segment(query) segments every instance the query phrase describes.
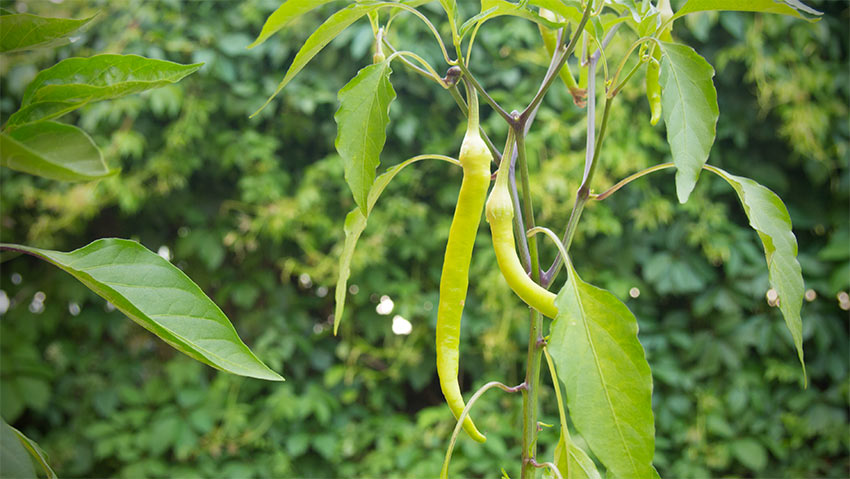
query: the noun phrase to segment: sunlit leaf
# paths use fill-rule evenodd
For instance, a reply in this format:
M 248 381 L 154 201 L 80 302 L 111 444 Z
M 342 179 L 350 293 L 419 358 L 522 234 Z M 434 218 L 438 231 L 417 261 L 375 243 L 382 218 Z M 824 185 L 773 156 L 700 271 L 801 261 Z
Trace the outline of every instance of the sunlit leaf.
M 610 293 L 582 281 L 569 264 L 569 278 L 557 297 L 558 316 L 553 323 L 548 347 L 566 391 L 570 416 L 592 451 L 608 470 L 608 477 L 629 478 L 651 478 L 659 476 L 652 465 L 655 428 L 651 404 L 652 378 L 643 348 L 637 338 L 638 325 L 634 316 L 625 305 Z
M 31 49 L 51 47 L 67 43 L 67 37 L 92 20 L 94 16 L 84 19 L 72 19 L 44 17 L 28 14 L 0 15 L 0 53 L 8 53 Z
M 355 77 L 339 91 L 340 106 L 334 117 L 338 127 L 335 146 L 344 163 L 345 177 L 356 202 L 364 213 L 368 214 L 368 195 L 374 181 L 376 169 L 380 162 L 380 154 L 386 140 L 386 128 L 389 121 L 389 106 L 396 96 L 389 78 L 391 71 L 389 61 L 385 61 L 362 68 Z
M 284 77 L 274 92 L 260 108 L 250 116 L 252 117 L 267 106 L 271 101 L 309 62 L 316 55 L 331 41 L 353 23 L 368 13 L 378 8 L 392 5 L 388 4 L 353 4 L 335 13 L 323 23 L 310 35 L 296 55 Z
M 667 130 L 667 138 L 677 170 L 675 180 L 678 199 L 682 203 L 686 202 L 695 185 L 702 167 L 706 162 L 716 134 L 716 125 L 719 114 L 716 90 L 713 82 L 714 68 L 690 47 L 680 44 L 660 42 L 663 57 L 661 68 L 660 80 L 662 87 L 662 111 Z
M 111 303 L 131 319 L 158 336 L 176 349 L 203 363 L 234 374 L 276 381 L 284 380 L 259 360 L 242 341 L 226 316 L 187 275 L 166 260 L 134 241 L 113 238 L 98 240 L 84 247 L 68 253 L 46 250 L 19 245 L 0 244 L 0 248 L 24 252 L 49 262 L 69 273 L 98 295 Z
M 452 158 L 438 155 L 419 155 L 392 167 L 376 178 L 367 196 L 367 207 L 365 216 L 359 207 L 352 210 L 346 217 L 344 226 L 345 240 L 339 263 L 339 271 L 335 294 L 334 334 L 336 334 L 343 315 L 347 290 L 347 281 L 350 275 L 350 264 L 359 238 L 366 226 L 367 216 L 371 211 L 381 194 L 389 183 L 402 169 L 411 164 L 429 158 L 438 159 L 458 165 L 458 161 Z
M 797 0 L 689 0 L 675 14 L 673 18 L 678 18 L 687 14 L 704 11 L 734 11 L 757 12 L 780 14 L 788 15 L 809 20 L 809 18 L 801 14 L 800 11 L 813 15 L 822 15 L 822 13 L 808 6 Z
M 42 121 L 25 125 L 8 133 L 0 133 L 0 165 L 22 172 L 53 179 L 67 181 L 85 181 L 99 179 L 118 172 L 108 168 L 99 149 L 85 132 L 74 126 L 51 121 Z
M 8 122 L 8 126 L 17 126 L 39 120 L 51 119 L 91 102 L 113 99 L 174 83 L 199 69 L 203 63 L 187 65 L 133 55 L 102 54 L 87 58 L 70 58 L 40 72 L 27 87 L 23 97 L 21 110 L 11 115 Z
M 250 44 L 247 48 L 252 48 L 262 43 L 271 36 L 302 15 L 333 0 L 287 0 L 268 17 L 255 41 Z
M 751 179 L 730 174 L 716 167 L 706 167 L 710 171 L 716 173 L 729 183 L 737 193 L 752 227 L 758 234 L 763 244 L 768 268 L 770 285 L 778 293 L 780 309 L 793 339 L 805 378 L 805 367 L 802 343 L 802 329 L 801 312 L 804 293 L 804 285 L 800 265 L 796 258 L 797 252 L 797 243 L 792 227 L 790 216 L 783 202 L 775 193 Z

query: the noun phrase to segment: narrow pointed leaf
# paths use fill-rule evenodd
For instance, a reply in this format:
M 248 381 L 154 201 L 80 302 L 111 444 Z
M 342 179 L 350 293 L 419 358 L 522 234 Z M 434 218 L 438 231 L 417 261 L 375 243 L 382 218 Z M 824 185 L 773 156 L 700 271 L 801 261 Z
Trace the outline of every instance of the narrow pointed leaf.
M 738 195 L 752 228 L 756 231 L 763 244 L 768 268 L 770 285 L 778 293 L 780 309 L 793 339 L 803 371 L 804 379 L 806 375 L 802 342 L 802 329 L 801 312 L 804 293 L 804 284 L 800 265 L 796 259 L 797 249 L 797 242 L 792 230 L 790 215 L 781 199 L 772 191 L 751 179 L 730 174 L 716 167 L 706 167 L 711 171 L 717 174 L 729 183 Z
M 99 179 L 115 174 L 118 170 L 109 170 L 100 151 L 89 136 L 82 130 L 74 126 L 51 121 L 43 121 L 26 125 L 7 133 L 0 133 L 0 165 L 19 171 L 56 180 L 69 181 L 86 181 Z
M 343 315 L 347 290 L 347 281 L 350 275 L 350 264 L 359 238 L 366 227 L 367 217 L 358 206 L 347 214 L 344 225 L 345 240 L 339 263 L 339 270 L 335 293 L 334 334 L 336 335 Z M 409 159 L 388 169 L 375 180 L 368 194 L 367 209 L 367 216 L 371 211 L 381 194 L 389 183 L 402 169 L 411 164 L 427 158 L 440 159 L 458 165 L 458 161 L 452 158 L 436 155 L 421 155 Z
M 284 380 L 259 360 L 242 341 L 226 316 L 183 272 L 164 259 L 134 241 L 113 238 L 98 240 L 84 247 L 68 253 L 46 250 L 19 245 L 0 244 L 0 248 L 27 253 L 49 262 L 69 273 L 98 295 L 111 303 L 131 319 L 158 336 L 176 349 L 199 361 L 230 373 L 267 380 L 279 381 Z
M 42 468 L 47 479 L 56 479 L 57 476 L 49 464 L 48 459 L 46 454 L 36 442 L 32 440 L 15 428 L 7 424 L 3 421 L 4 425 L 10 428 L 17 437 L 21 444 L 32 459 L 36 461 Z M 0 477 L 7 477 L 1 474 L 0 474 Z
M 72 19 L 44 17 L 28 14 L 0 15 L 0 53 L 8 53 L 39 48 L 43 48 L 61 45 L 68 42 L 67 37 L 92 20 L 94 16 L 84 19 Z
M 309 62 L 316 55 L 331 41 L 353 23 L 371 11 L 384 6 L 392 6 L 388 3 L 383 4 L 353 4 L 335 13 L 330 17 L 311 34 L 298 52 L 283 79 L 269 98 L 251 117 L 257 114 L 268 105 L 271 101 Z
M 651 478 L 659 476 L 652 465 L 654 450 L 654 420 L 651 406 L 652 378 L 644 351 L 637 337 L 638 326 L 635 318 L 625 305 L 610 293 L 582 281 L 569 264 L 569 279 L 556 298 L 559 315 L 553 323 L 548 347 L 566 391 L 569 411 L 576 427 L 585 439 L 591 449 L 609 471 L 607 477 L 624 478 Z
M 359 208 L 355 208 L 346 215 L 344 226 L 345 241 L 339 262 L 339 271 L 335 291 L 334 331 L 334 335 L 336 335 L 344 312 L 345 302 L 347 294 L 347 282 L 350 275 L 350 267 L 352 258 L 359 238 L 366 227 L 367 219 Z
M 133 55 L 102 54 L 87 58 L 70 58 L 62 61 L 38 74 L 26 89 L 22 102 L 22 108 L 9 118 L 8 126 L 16 126 L 26 123 L 53 118 L 91 102 L 113 99 L 174 83 L 199 69 L 203 63 L 187 65 Z M 37 108 L 38 104 L 50 104 L 48 108 Z
M 85 105 L 85 103 L 74 101 L 46 101 L 28 105 L 21 108 L 10 116 L 7 124 L 10 130 L 31 123 L 39 121 L 44 121 L 57 118 L 65 114 L 75 110 Z
M 812 20 L 799 12 L 801 11 L 811 15 L 822 15 L 822 13 L 808 6 L 797 0 L 788 0 L 784 2 L 780 0 L 689 0 L 675 14 L 673 18 L 678 18 L 687 14 L 692 13 L 706 11 L 735 11 L 758 12 L 788 15 L 808 20 Z
M 663 55 L 660 78 L 662 89 L 662 110 L 667 132 L 667 138 L 677 170 L 675 180 L 678 199 L 682 203 L 686 202 L 695 185 L 702 167 L 707 160 L 716 135 L 716 125 L 719 114 L 716 91 L 713 81 L 714 71 L 711 65 L 695 52 L 691 47 L 673 43 L 661 42 L 660 47 Z
M 15 429 L 10 426 L 4 421 L 0 421 L 0 477 L 6 478 L 25 479 L 36 479 L 36 474 L 29 454 L 19 439 Z
M 258 37 L 247 48 L 254 48 L 262 43 L 271 36 L 289 24 L 294 20 L 304 14 L 333 0 L 287 0 L 269 16 L 264 24 Z
M 334 146 L 344 161 L 345 177 L 356 202 L 366 217 L 368 213 L 367 197 L 375 179 L 376 169 L 380 162 L 380 154 L 386 140 L 386 127 L 389 122 L 389 106 L 396 96 L 389 79 L 391 72 L 388 60 L 362 68 L 355 77 L 339 91 L 340 106 L 334 117 L 339 129 Z

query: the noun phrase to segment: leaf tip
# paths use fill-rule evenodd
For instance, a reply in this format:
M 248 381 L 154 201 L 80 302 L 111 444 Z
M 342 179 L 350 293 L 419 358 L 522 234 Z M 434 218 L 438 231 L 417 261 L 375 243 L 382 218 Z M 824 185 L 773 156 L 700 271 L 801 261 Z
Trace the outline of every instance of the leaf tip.
M 264 39 L 263 40 L 261 36 L 258 36 L 252 43 L 246 46 L 246 49 L 249 50 L 263 43 Z

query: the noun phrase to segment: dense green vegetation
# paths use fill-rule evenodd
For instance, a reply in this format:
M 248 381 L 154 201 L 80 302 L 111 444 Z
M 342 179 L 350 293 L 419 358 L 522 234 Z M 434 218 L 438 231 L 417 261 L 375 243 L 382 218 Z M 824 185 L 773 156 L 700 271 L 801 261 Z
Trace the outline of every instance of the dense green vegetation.
M 461 172 L 425 162 L 401 172 L 375 208 L 354 261 L 346 318 L 337 337 L 332 336 L 333 293 L 344 216 L 353 206 L 333 144 L 336 91 L 371 59 L 371 30 L 365 21 L 345 33 L 256 118 L 248 118 L 272 93 L 294 53 L 321 15 L 312 13 L 254 50 L 245 49 L 279 1 L 213 2 L 145 2 L 120 6 L 104 1 L 30 4 L 35 13 L 81 18 L 101 13 L 72 45 L 6 57 L 0 67 L 0 113 L 5 122 L 36 72 L 64 57 L 102 53 L 133 53 L 185 63 L 207 62 L 199 72 L 172 86 L 84 108 L 68 117 L 91 133 L 121 174 L 95 183 L 62 183 L 2 170 L 2 239 L 67 251 L 106 236 L 131 237 L 170 257 L 224 309 L 250 347 L 288 381 L 274 384 L 219 373 L 179 354 L 115 311 L 65 274 L 29 257 L 3 263 L 0 287 L 10 303 L 0 322 L 0 411 L 4 419 L 41 444 L 60 477 L 436 477 L 454 421 L 440 394 L 433 358 L 440 263 Z M 678 205 L 672 183 L 661 174 L 636 182 L 604 202 L 590 205 L 573 249 L 580 275 L 625 300 L 637 317 L 655 380 L 656 466 L 663 477 L 846 477 L 850 471 L 847 295 L 850 284 L 850 157 L 847 5 L 842 2 L 811 2 L 826 15 L 815 25 L 785 17 L 741 14 L 704 14 L 685 17 L 695 38 L 687 38 L 715 67 L 721 116 L 710 162 L 731 172 L 743 171 L 784 198 L 794 222 L 808 295 L 803 312 L 809 387 L 802 389 L 795 350 L 778 310 L 768 302 L 764 256 L 733 192 L 719 179 L 705 176 L 686 205 Z M 465 391 L 494 379 L 516 385 L 524 375 L 526 314 L 500 277 L 484 230 L 470 270 L 480 279 L 466 305 L 461 369 Z M 583 165 L 583 115 L 561 84 L 548 97 L 528 140 L 537 183 L 545 186 L 534 197 L 541 224 L 564 226 Z M 392 82 L 398 94 L 383 159 L 390 166 L 420 151 L 456 155 L 465 124 L 451 97 L 397 65 Z M 502 104 L 513 105 L 507 90 L 530 97 L 549 62 L 532 25 L 505 17 L 480 32 L 477 53 L 499 69 L 475 72 Z M 613 111 L 602 159 L 608 185 L 669 155 L 661 124 L 651 128 L 641 86 L 635 81 Z M 515 477 L 519 398 L 493 394 L 477 404 L 474 420 L 489 437 L 483 446 L 461 438 L 452 469 L 470 477 L 488 477 L 502 465 Z M 395 33 L 414 39 L 424 34 L 418 24 L 399 22 Z M 410 335 L 392 334 L 395 314 L 413 323 Z M 505 130 L 482 104 L 483 123 L 500 136 Z M 554 448 L 558 432 L 541 432 L 542 449 Z M 375 310 L 386 294 L 394 302 L 390 315 Z M 435 64 L 442 64 L 435 48 L 419 52 Z M 541 420 L 558 423 L 554 405 Z M 544 247 L 544 263 L 555 254 Z

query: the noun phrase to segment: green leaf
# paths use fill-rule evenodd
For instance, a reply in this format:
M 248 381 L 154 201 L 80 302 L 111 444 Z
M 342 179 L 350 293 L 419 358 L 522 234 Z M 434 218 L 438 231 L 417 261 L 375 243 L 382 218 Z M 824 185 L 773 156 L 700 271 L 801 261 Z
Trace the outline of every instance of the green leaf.
M 347 282 L 350 275 L 350 267 L 352 258 L 358 241 L 360 236 L 366 227 L 367 219 L 359 208 L 355 208 L 346 215 L 344 226 L 345 241 L 339 262 L 339 272 L 335 290 L 334 334 L 336 335 L 343 315 L 347 290 Z
M 8 133 L 0 133 L 0 165 L 19 171 L 56 180 L 69 181 L 85 181 L 99 179 L 115 174 L 119 170 L 109 170 L 100 151 L 89 136 L 82 130 L 74 126 L 51 121 L 42 121 L 23 126 Z
M 753 439 L 744 438 L 734 441 L 730 444 L 733 455 L 737 458 L 739 462 L 751 470 L 756 472 L 764 469 L 767 465 L 768 458 L 766 450 L 760 443 Z
M 802 341 L 802 329 L 801 312 L 804 293 L 804 284 L 801 271 L 801 267 L 796 258 L 797 252 L 797 243 L 792 227 L 790 216 L 783 202 L 775 193 L 751 179 L 732 175 L 716 167 L 706 166 L 706 168 L 720 176 L 730 184 L 737 193 L 752 227 L 758 234 L 763 244 L 768 268 L 770 285 L 777 293 L 780 300 L 779 306 L 794 342 L 803 371 L 804 381 L 806 374 Z
M 391 72 L 389 60 L 362 68 L 354 78 L 340 90 L 338 96 L 340 105 L 334 117 L 338 127 L 335 146 L 344 163 L 345 178 L 353 194 L 355 201 L 360 207 L 364 215 L 368 215 L 367 197 L 375 179 L 375 171 L 380 162 L 380 154 L 386 140 L 386 127 L 389 121 L 389 105 L 397 97 L 389 79 Z
M 87 58 L 70 58 L 62 61 L 38 74 L 26 89 L 22 102 L 22 108 L 9 117 L 8 126 L 17 126 L 27 123 L 54 118 L 91 102 L 113 99 L 174 83 L 199 69 L 203 63 L 187 65 L 133 55 L 102 54 Z
M 251 117 L 255 116 L 268 105 L 271 101 L 307 64 L 317 54 L 331 41 L 349 26 L 368 13 L 378 8 L 393 5 L 389 3 L 382 3 L 380 4 L 353 4 L 335 13 L 323 23 L 310 35 L 296 55 L 284 77 L 274 92 L 267 100 Z
M 690 47 L 674 43 L 660 42 L 663 58 L 661 68 L 660 80 L 662 87 L 662 111 L 667 130 L 667 138 L 677 170 L 675 179 L 678 199 L 682 203 L 686 202 L 697 181 L 701 168 L 706 162 L 716 134 L 716 125 L 719 114 L 716 91 L 712 80 L 714 73 L 713 67 Z
M 48 463 L 48 459 L 46 454 L 36 442 L 30 439 L 18 430 L 15 428 L 10 426 L 3 421 L 3 423 L 6 427 L 10 428 L 17 437 L 21 444 L 30 456 L 33 459 L 41 466 L 47 479 L 56 479 L 57 476 Z M 1 473 L 0 476 L 7 477 Z
M 561 24 L 549 20 L 541 16 L 537 13 L 520 5 L 504 0 L 481 0 L 482 9 L 480 13 L 468 19 L 461 27 L 459 33 L 461 38 L 465 37 L 476 23 L 482 24 L 488 20 L 494 18 L 501 16 L 513 16 L 526 19 L 537 23 L 549 28 L 555 29 L 560 28 Z
M 6 478 L 25 479 L 36 479 L 36 474 L 29 454 L 20 440 L 16 430 L 10 426 L 4 421 L 0 421 L 0 459 L 0 477 Z
M 690 13 L 706 11 L 734 11 L 757 12 L 780 14 L 788 15 L 809 20 L 809 18 L 801 14 L 800 11 L 813 15 L 821 15 L 823 13 L 805 5 L 801 2 L 797 0 L 787 0 L 784 2 L 780 0 L 690 0 L 678 10 L 673 17 L 675 19 Z
M 548 347 L 566 391 L 569 411 L 575 425 L 594 453 L 608 469 L 608 477 L 629 478 L 651 478 L 659 476 L 652 465 L 655 429 L 651 404 L 652 378 L 644 351 L 637 337 L 638 325 L 634 316 L 625 305 L 610 293 L 586 283 L 579 278 L 572 265 L 568 263 L 569 279 L 557 296 L 558 316 L 553 323 Z
M 367 209 L 365 215 L 359 207 L 355 208 L 347 214 L 344 225 L 345 240 L 339 263 L 339 272 L 335 292 L 334 334 L 336 335 L 344 310 L 345 301 L 347 293 L 347 281 L 350 275 L 350 264 L 359 238 L 366 226 L 368 216 L 381 194 L 389 183 L 402 169 L 411 164 L 427 158 L 438 159 L 459 165 L 455 159 L 439 155 L 421 155 L 409 159 L 390 168 L 375 180 L 369 192 L 367 199 Z
M 42 17 L 29 14 L 13 14 L 0 16 L 0 53 L 8 53 L 31 49 L 50 47 L 67 43 L 67 37 L 92 20 L 94 16 L 84 19 L 71 19 Z
M 333 0 L 286 0 L 283 4 L 274 11 L 267 19 L 263 26 L 259 35 L 254 42 L 247 46 L 248 49 L 258 46 L 271 36 L 289 24 L 297 18 L 314 9 Z
M 0 244 L 0 248 L 24 252 L 49 262 L 69 273 L 98 295 L 111 303 L 131 319 L 158 336 L 176 349 L 203 363 L 234 374 L 275 381 L 284 380 L 259 360 L 241 340 L 225 314 L 180 270 L 167 261 L 134 241 L 113 238 L 97 240 L 84 247 L 68 253 L 39 249 L 20 245 Z
M 580 23 L 583 16 L 583 11 L 580 3 L 571 1 L 557 0 L 528 0 L 528 3 L 548 10 L 559 15 L 576 26 Z
M 554 462 L 560 473 L 563 479 L 602 479 L 594 463 L 587 453 L 571 441 L 566 441 L 563 429 L 554 453 Z

